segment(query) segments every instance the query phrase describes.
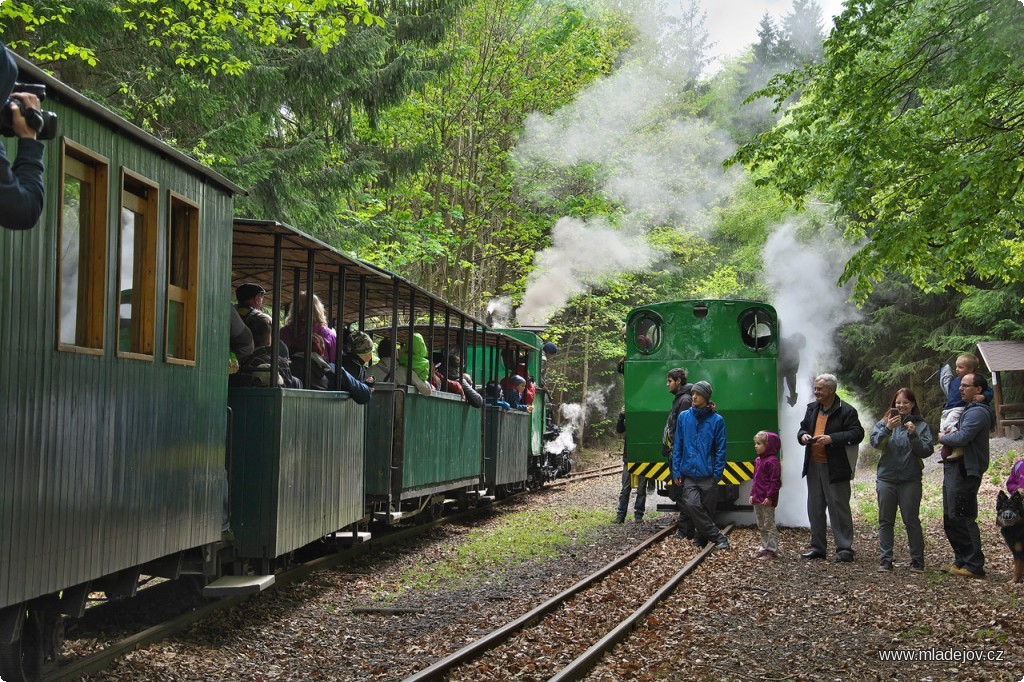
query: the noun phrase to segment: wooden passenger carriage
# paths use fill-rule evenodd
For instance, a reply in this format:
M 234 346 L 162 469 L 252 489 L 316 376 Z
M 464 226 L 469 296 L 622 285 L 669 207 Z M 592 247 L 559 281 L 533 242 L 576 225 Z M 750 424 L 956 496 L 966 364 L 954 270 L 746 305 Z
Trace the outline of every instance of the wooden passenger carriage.
M 0 442 L 0 630 L 0 661 L 5 679 L 36 676 L 57 617 L 81 614 L 91 590 L 119 598 L 134 594 L 140 573 L 175 577 L 188 568 L 185 552 L 220 540 L 226 419 L 224 292 L 230 279 L 231 214 L 237 186 L 92 102 L 15 55 L 21 80 L 46 84 L 47 106 L 59 115 L 59 136 L 45 144 L 45 207 L 38 226 L 25 232 L 0 231 L 0 399 L 5 411 Z

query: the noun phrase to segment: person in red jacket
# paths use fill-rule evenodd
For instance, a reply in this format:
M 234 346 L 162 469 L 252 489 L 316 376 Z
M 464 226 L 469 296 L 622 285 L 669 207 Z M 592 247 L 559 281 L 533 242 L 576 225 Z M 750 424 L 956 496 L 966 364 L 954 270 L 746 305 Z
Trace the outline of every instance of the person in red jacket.
M 778 552 L 778 534 L 775 521 L 775 511 L 782 482 L 781 465 L 778 456 L 781 445 L 781 438 L 773 432 L 759 431 L 754 437 L 754 448 L 758 456 L 755 462 L 755 469 L 751 491 L 750 502 L 754 509 L 761 540 L 760 547 L 754 558 L 765 559 L 774 559 Z

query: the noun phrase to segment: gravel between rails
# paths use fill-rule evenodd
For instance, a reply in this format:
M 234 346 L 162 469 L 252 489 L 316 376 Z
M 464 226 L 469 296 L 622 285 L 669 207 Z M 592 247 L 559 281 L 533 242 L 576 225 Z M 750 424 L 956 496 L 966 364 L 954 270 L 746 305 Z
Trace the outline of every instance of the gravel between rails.
M 1020 680 L 1024 670 L 1024 585 L 1008 585 L 1012 563 L 992 518 L 997 487 L 986 477 L 981 494 L 981 524 L 989 577 L 982 582 L 942 574 L 933 567 L 952 559 L 938 519 L 925 520 L 927 572 L 918 576 L 907 571 L 903 536 L 897 523 L 897 569 L 889 575 L 876 572 L 877 529 L 860 520 L 856 524 L 858 560 L 851 564 L 801 561 L 798 556 L 806 544 L 806 529 L 782 529 L 780 559 L 773 562 L 752 559 L 757 543 L 756 529 L 737 529 L 732 536 L 733 550 L 713 553 L 666 604 L 654 612 L 590 674 L 590 680 L 822 680 Z M 174 639 L 138 650 L 94 680 L 399 680 L 524 613 L 626 551 L 673 516 L 649 512 L 644 523 L 609 524 L 584 541 L 569 546 L 558 559 L 505 566 L 479 584 L 441 591 L 411 591 L 384 602 L 379 595 L 392 590 L 396 574 L 423 558 L 440 560 L 469 533 L 470 526 L 447 525 L 412 545 L 388 551 L 261 596 Z M 513 504 L 515 510 L 563 506 L 605 510 L 612 521 L 619 478 L 611 475 L 545 491 Z M 473 679 L 542 680 L 550 670 L 520 665 L 545 649 L 558 653 L 563 641 L 522 641 L 508 657 Z M 879 651 L 908 650 L 931 660 L 881 661 Z M 993 439 L 993 455 L 1023 448 L 1021 442 Z M 352 613 L 353 609 L 378 606 L 411 610 L 400 613 Z M 677 541 L 679 569 L 694 552 L 686 543 Z M 473 525 L 498 524 L 503 511 L 496 510 Z M 926 467 L 926 481 L 935 482 L 940 466 Z M 859 471 L 858 481 L 871 481 L 872 472 Z M 607 607 L 600 600 L 591 607 L 595 614 Z M 649 496 L 649 510 L 661 498 Z

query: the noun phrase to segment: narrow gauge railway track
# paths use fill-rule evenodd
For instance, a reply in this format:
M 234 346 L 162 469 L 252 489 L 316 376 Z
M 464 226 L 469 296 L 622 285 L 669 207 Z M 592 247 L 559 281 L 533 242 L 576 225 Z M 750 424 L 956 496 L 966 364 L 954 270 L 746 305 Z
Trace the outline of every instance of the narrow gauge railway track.
M 635 548 L 522 616 L 409 677 L 403 682 L 425 682 L 429 680 L 468 680 L 543 679 L 563 681 L 582 679 L 607 651 L 626 638 L 635 626 L 673 592 L 680 582 L 714 550 L 712 543 L 698 551 L 688 542 L 662 543 L 675 529 L 674 525 L 657 532 Z M 596 642 L 580 642 L 578 633 L 595 633 Z M 681 569 L 676 568 L 682 560 L 686 562 Z M 722 532 L 731 533 L 730 524 Z
M 40 682 L 63 682 L 105 670 L 120 657 L 134 650 L 168 638 L 218 613 L 238 606 L 260 594 L 249 594 L 219 598 L 187 611 L 169 617 L 164 621 L 117 640 L 97 651 L 60 664 L 56 669 L 45 669 Z M 316 558 L 276 574 L 274 585 L 269 589 L 276 589 L 302 580 L 315 572 L 332 568 L 376 550 L 408 541 L 444 524 L 466 520 L 494 506 L 509 503 L 528 493 L 523 491 L 486 505 L 451 514 L 438 519 L 375 536 L 368 542 L 347 547 Z M 135 600 L 102 604 L 91 608 L 116 610 L 123 605 L 134 604 L 139 598 Z M 161 592 L 163 585 L 157 585 L 145 591 Z
M 608 465 L 610 466 L 600 467 L 593 470 L 571 473 L 568 477 L 555 480 L 546 484 L 546 487 L 557 487 L 577 482 L 599 477 L 608 476 L 622 472 L 622 465 Z

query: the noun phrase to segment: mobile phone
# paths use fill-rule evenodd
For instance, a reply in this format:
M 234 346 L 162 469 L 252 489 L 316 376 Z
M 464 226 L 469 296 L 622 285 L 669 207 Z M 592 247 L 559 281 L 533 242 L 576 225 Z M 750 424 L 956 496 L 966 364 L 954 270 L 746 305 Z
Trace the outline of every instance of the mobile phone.
M 898 409 L 896 408 L 890 408 L 889 412 L 890 416 L 890 417 L 894 417 L 898 416 Z

